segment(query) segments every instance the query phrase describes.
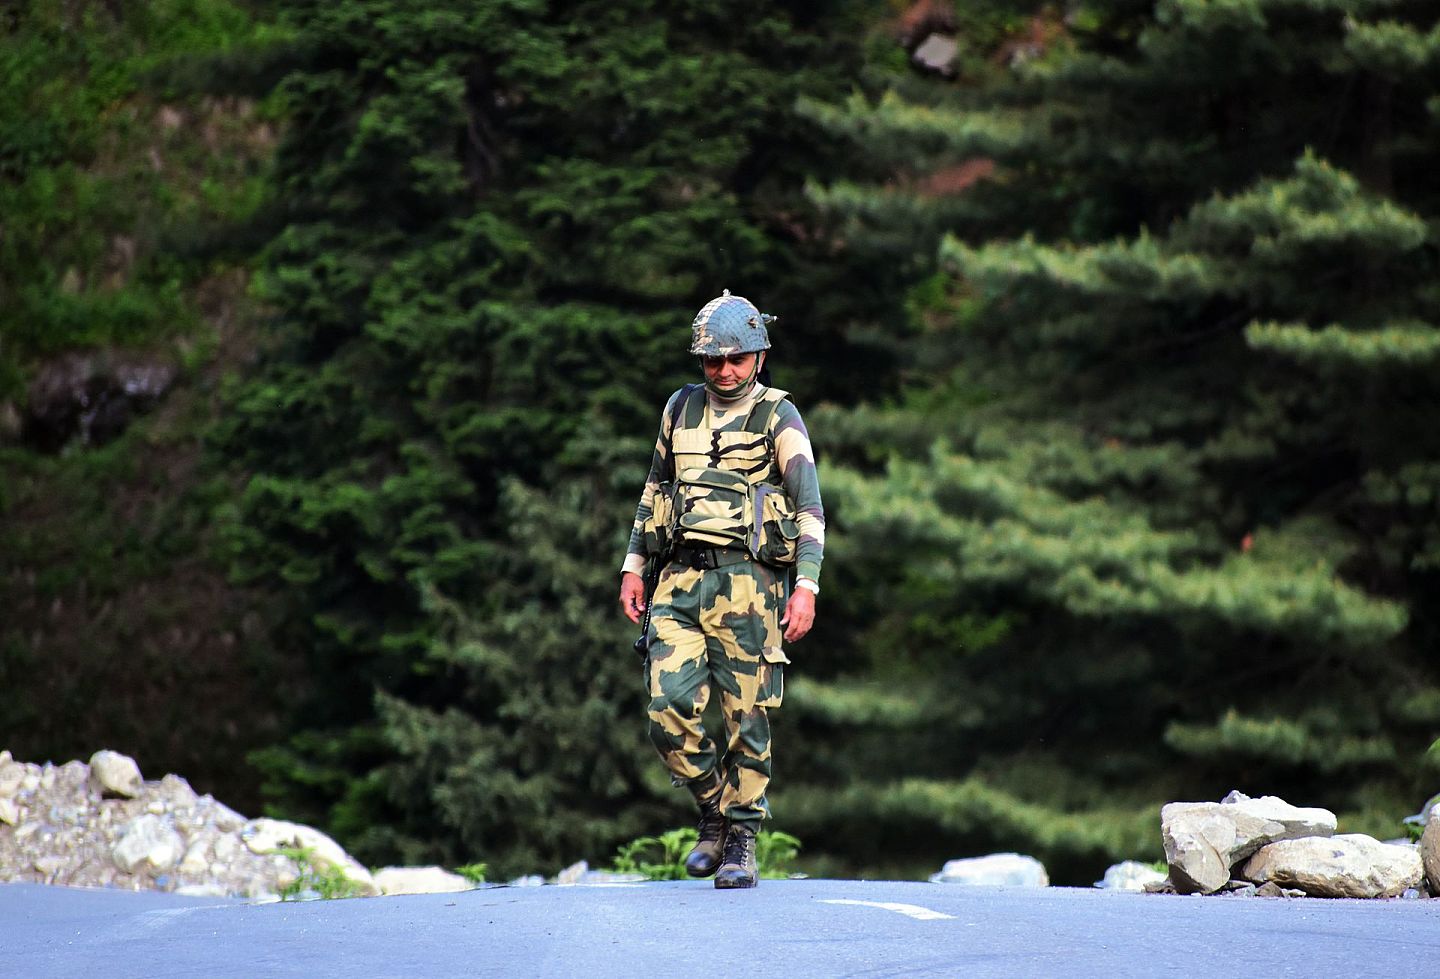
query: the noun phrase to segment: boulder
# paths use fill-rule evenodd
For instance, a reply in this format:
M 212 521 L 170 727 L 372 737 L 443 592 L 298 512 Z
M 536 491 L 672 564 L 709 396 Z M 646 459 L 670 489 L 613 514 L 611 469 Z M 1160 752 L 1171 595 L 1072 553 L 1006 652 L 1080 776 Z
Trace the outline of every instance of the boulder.
M 286 851 L 300 851 L 304 857 L 319 869 L 335 869 L 355 886 L 359 893 L 366 896 L 377 896 L 380 892 L 370 872 L 352 858 L 330 837 L 311 827 L 280 820 L 260 818 L 248 822 L 240 831 L 240 836 L 251 852 L 262 855 Z
M 1440 897 L 1440 803 L 1430 809 L 1420 843 L 1420 852 L 1425 878 L 1431 895 Z
M 147 813 L 132 821 L 123 832 L 111 855 L 116 867 L 127 874 L 140 873 L 158 874 L 173 869 L 180 861 L 185 852 L 185 843 L 170 821 L 159 815 Z
M 1147 885 L 1158 885 L 1167 880 L 1167 875 L 1147 864 L 1136 861 L 1124 861 L 1108 868 L 1100 881 L 1096 882 L 1095 886 L 1104 889 L 1137 892 L 1144 892 Z
M 1421 855 L 1413 845 L 1388 844 L 1361 834 L 1342 834 L 1326 838 L 1316 837 L 1279 841 L 1263 847 L 1246 862 L 1240 873 L 1244 878 L 1257 884 L 1275 883 L 1283 887 L 1296 888 L 1311 896 L 1361 898 L 1398 897 L 1408 889 L 1418 887 L 1424 875 Z
M 472 889 L 475 885 L 465 877 L 449 872 L 438 866 L 418 867 L 386 867 L 374 872 L 373 879 L 380 892 L 386 895 L 443 893 L 458 892 Z
M 140 794 L 143 782 L 140 770 L 133 758 L 113 751 L 101 750 L 92 755 L 89 763 L 90 785 L 100 796 L 118 796 L 126 798 L 134 798 Z
M 941 870 L 929 878 L 931 882 L 968 885 L 990 885 L 1044 887 L 1049 886 L 1049 879 L 1045 867 L 1036 859 L 1030 856 L 1013 853 L 998 853 L 979 857 L 954 859 L 946 862 Z
M 1230 881 L 1232 868 L 1268 843 L 1305 837 L 1330 837 L 1338 824 L 1333 813 L 1320 808 L 1297 808 L 1273 795 L 1254 799 L 1234 791 L 1220 802 L 1173 802 L 1161 808 L 1162 837 L 1171 880 L 1179 893 L 1213 893 Z
M 19 791 L 27 773 L 25 765 L 14 761 L 10 758 L 7 750 L 0 758 L 0 798 L 13 798 Z

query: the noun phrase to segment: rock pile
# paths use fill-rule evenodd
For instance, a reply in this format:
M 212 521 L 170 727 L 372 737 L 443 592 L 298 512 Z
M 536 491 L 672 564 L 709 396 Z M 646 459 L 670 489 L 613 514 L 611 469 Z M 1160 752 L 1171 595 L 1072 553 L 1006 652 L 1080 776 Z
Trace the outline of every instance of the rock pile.
M 334 893 L 373 895 L 382 894 L 382 884 L 329 837 L 312 828 L 272 819 L 248 819 L 207 795 L 197 795 L 184 779 L 172 774 L 157 781 L 144 781 L 135 760 L 111 751 L 99 751 L 86 763 L 74 760 L 59 766 L 17 762 L 8 751 L 0 751 L 0 882 L 21 881 L 265 899 L 306 889 L 322 882 Z M 473 886 L 463 878 L 430 867 L 422 882 L 413 874 L 395 880 L 396 892 L 412 892 L 422 886 L 452 889 Z
M 1406 842 L 1384 842 L 1359 834 L 1335 835 L 1336 817 L 1325 809 L 1297 808 L 1274 796 L 1255 799 L 1233 791 L 1220 802 L 1176 802 L 1161 808 L 1162 835 L 1169 872 L 1169 886 L 1181 893 L 1253 893 L 1294 896 L 1341 897 L 1377 897 L 1422 896 L 1427 876 L 1420 847 Z M 1440 819 L 1431 817 L 1424 832 L 1434 841 L 1436 873 L 1429 875 L 1429 893 L 1440 894 Z

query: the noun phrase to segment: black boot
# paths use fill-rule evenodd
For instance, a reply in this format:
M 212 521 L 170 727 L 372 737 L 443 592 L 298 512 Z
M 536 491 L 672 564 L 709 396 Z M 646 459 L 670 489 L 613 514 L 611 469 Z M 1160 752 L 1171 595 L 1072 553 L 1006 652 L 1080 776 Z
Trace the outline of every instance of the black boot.
M 758 882 L 757 866 L 755 854 L 755 833 L 745 826 L 731 826 L 725 845 L 723 861 L 715 878 L 715 888 L 754 888 Z
M 686 872 L 693 877 L 705 877 L 713 874 L 720 863 L 721 855 L 725 845 L 729 823 L 720 810 L 720 797 L 718 792 L 708 801 L 699 803 L 701 816 L 698 826 L 698 841 L 687 857 L 685 863 Z

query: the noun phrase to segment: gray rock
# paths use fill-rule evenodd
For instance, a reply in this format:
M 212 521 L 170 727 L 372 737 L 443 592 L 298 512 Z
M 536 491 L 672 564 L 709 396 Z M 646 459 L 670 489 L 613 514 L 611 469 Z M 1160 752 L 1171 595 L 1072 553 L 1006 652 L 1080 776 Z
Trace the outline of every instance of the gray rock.
M 1295 888 L 1285 888 L 1274 882 L 1270 881 L 1258 886 L 1256 890 L 1257 896 L 1264 897 L 1292 898 L 1309 896 L 1303 891 Z
M 1428 799 L 1421 807 L 1417 813 L 1403 818 L 1402 823 L 1408 825 L 1422 828 L 1429 824 L 1432 818 L 1434 809 L 1440 805 L 1440 794 L 1436 794 Z
M 1171 880 L 1179 893 L 1212 893 L 1227 884 L 1235 865 L 1266 845 L 1275 841 L 1316 836 L 1329 837 L 1336 829 L 1336 817 L 1327 810 L 1315 808 L 1297 808 L 1272 795 L 1255 799 L 1233 791 L 1221 803 L 1181 802 L 1167 804 L 1161 811 L 1162 837 Z
M 555 881 L 556 885 L 576 885 L 589 870 L 588 861 L 580 861 L 560 871 L 557 875 Z
M 946 862 L 941 871 L 928 878 L 931 882 L 964 885 L 1049 887 L 1049 879 L 1045 867 L 1033 857 L 1014 853 L 998 853 L 979 857 L 954 859 Z
M 50 787 L 53 797 L 57 800 L 68 797 L 72 807 L 85 805 L 91 769 L 85 763 L 73 760 L 51 770 Z
M 140 770 L 134 759 L 114 751 L 102 750 L 92 756 L 89 763 L 91 787 L 102 796 L 119 796 L 133 799 L 140 794 L 143 782 Z
M 13 799 L 5 797 L 0 797 L 0 822 L 13 826 L 18 823 L 20 815 L 20 811 L 17 805 Z
M 0 798 L 13 798 L 19 791 L 26 775 L 25 766 L 8 758 L 9 752 L 5 752 L 6 759 L 0 762 Z
M 162 873 L 175 867 L 185 852 L 185 842 L 165 818 L 152 814 L 146 814 L 137 818 L 127 826 L 111 854 L 115 865 L 125 873 Z
M 227 862 L 233 859 L 242 845 L 237 835 L 227 832 L 215 840 L 213 847 L 215 859 L 221 862 Z
M 203 876 L 208 870 L 210 865 L 209 856 L 210 842 L 204 839 L 199 839 L 191 842 L 178 866 L 179 872 L 188 876 L 195 877 Z
M 464 877 L 447 871 L 437 866 L 418 867 L 386 867 L 374 872 L 373 879 L 381 893 L 388 895 L 406 894 L 450 893 L 469 890 L 474 887 L 473 883 Z
M 227 833 L 239 830 L 248 822 L 246 818 L 223 804 L 215 801 L 208 795 L 202 797 L 202 800 L 211 800 L 213 811 L 211 818 L 216 828 Z
M 33 868 L 48 881 L 54 881 L 66 867 L 67 861 L 64 856 L 57 854 L 48 854 L 34 858 Z
M 177 775 L 167 774 L 160 781 L 159 785 L 155 788 L 155 793 L 168 809 L 175 810 L 191 809 L 197 805 L 198 797 L 186 780 Z
M 1147 864 L 1136 861 L 1124 861 L 1108 868 L 1100 881 L 1096 882 L 1095 886 L 1104 889 L 1134 892 L 1143 892 L 1148 884 L 1158 884 L 1167 880 L 1167 875 Z
M 916 64 L 931 70 L 947 74 L 951 73 L 951 65 L 958 52 L 958 43 L 953 37 L 933 32 L 913 51 L 912 58 Z
M 1428 817 L 1420 842 L 1420 851 L 1425 878 L 1431 894 L 1440 895 L 1440 803 L 1429 809 Z
M 347 854 L 333 839 L 313 828 L 285 821 L 262 818 L 249 821 L 240 831 L 241 838 L 252 853 L 265 855 L 284 850 L 300 850 L 317 868 L 337 870 L 354 885 L 359 893 L 369 897 L 380 893 L 370 872 Z
M 1241 872 L 1244 878 L 1258 884 L 1274 882 L 1281 886 L 1298 888 L 1310 896 L 1367 898 L 1400 896 L 1406 889 L 1418 887 L 1424 875 L 1420 853 L 1415 847 L 1391 845 L 1361 834 L 1343 834 L 1327 838 L 1316 837 L 1281 841 L 1267 845 L 1248 860 Z

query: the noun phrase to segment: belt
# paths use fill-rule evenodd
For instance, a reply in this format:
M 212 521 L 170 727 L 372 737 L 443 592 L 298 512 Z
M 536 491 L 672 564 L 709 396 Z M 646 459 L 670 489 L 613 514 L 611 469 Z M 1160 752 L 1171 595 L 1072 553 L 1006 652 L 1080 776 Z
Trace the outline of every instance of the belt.
M 671 561 L 698 570 L 709 570 L 751 561 L 749 553 L 744 550 L 728 548 L 692 548 L 677 544 L 671 552 Z

